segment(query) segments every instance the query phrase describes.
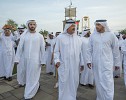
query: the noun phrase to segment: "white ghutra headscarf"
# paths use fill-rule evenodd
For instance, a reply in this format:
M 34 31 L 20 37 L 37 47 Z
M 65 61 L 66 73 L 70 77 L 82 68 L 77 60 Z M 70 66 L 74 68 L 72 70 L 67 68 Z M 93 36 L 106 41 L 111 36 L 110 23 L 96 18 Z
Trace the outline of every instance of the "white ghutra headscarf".
M 63 33 L 67 33 L 68 28 L 73 25 L 75 25 L 75 33 L 73 33 L 77 35 L 77 27 L 74 20 L 70 19 L 67 21 L 66 22 Z
M 107 20 L 96 20 L 94 24 L 96 25 L 94 26 L 96 26 L 97 23 L 101 24 L 105 29 L 105 32 L 110 32 L 110 30 L 107 23 Z M 95 28 L 94 31 L 95 32 L 97 32 L 96 27 Z
M 82 31 L 82 35 L 80 36 L 84 37 L 89 31 L 90 33 L 90 29 L 85 29 L 87 30 Z

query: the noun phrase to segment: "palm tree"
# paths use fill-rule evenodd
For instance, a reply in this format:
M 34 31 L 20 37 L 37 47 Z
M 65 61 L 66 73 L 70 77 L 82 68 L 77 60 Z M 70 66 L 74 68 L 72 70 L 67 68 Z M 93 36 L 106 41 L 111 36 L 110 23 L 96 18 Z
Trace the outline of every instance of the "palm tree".
M 126 34 L 126 28 L 125 29 L 118 31 L 122 34 Z
M 38 32 L 43 35 L 44 39 L 47 38 L 48 33 L 49 32 L 45 30 L 43 31 L 42 29 Z
M 10 19 L 8 20 L 7 21 L 7 25 L 11 25 L 13 27 L 11 31 L 12 31 L 12 33 L 17 30 L 18 25 L 14 20 Z
M 25 24 L 21 24 L 21 26 L 25 28 L 26 30 L 27 28 L 27 26 Z

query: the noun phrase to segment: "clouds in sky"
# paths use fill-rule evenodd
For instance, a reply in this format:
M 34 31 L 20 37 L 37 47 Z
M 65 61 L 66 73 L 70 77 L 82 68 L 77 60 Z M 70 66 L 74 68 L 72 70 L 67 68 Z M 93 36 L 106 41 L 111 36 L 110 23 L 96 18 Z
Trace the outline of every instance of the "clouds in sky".
M 37 22 L 38 26 L 38 30 L 43 29 L 50 31 L 54 31 L 54 32 L 58 31 L 62 31 L 62 22 L 64 19 L 65 14 L 65 10 L 64 8 L 68 6 L 70 4 L 70 0 L 0 0 L 0 28 L 5 24 L 7 19 L 12 19 L 16 21 L 19 25 L 25 23 L 26 23 L 27 20 L 31 19 L 35 19 Z M 91 29 L 95 28 L 94 27 L 94 24 L 93 24 L 96 19 L 107 19 L 110 27 L 113 31 L 118 30 L 125 28 L 126 28 L 126 12 L 125 8 L 126 0 L 72 0 L 73 4 L 73 6 L 77 7 L 77 19 L 81 20 L 83 16 L 89 16 L 90 18 Z M 80 24 L 80 30 L 81 28 L 81 22 Z

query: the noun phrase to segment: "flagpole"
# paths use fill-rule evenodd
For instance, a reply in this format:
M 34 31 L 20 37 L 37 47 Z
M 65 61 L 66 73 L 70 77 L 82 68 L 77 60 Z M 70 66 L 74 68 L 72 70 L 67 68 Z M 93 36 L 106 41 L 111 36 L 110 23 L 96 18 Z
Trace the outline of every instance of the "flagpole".
M 72 5 L 72 0 L 70 0 L 70 9 Z

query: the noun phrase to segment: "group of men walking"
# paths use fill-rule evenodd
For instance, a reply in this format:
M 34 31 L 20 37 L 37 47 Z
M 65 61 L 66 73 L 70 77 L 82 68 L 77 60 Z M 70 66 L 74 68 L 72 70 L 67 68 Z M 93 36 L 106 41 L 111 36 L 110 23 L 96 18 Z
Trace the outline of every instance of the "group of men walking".
M 125 84 L 126 86 L 126 35 L 122 35 L 122 40 L 120 44 L 118 39 L 115 34 L 111 32 L 107 24 L 107 20 L 96 20 L 94 24 L 95 24 L 95 28 L 93 33 L 91 35 L 89 29 L 84 30 L 81 35 L 81 38 L 77 33 L 77 28 L 74 20 L 71 19 L 66 22 L 63 33 L 57 33 L 55 38 L 54 33 L 49 33 L 46 41 L 41 34 L 36 31 L 37 24 L 35 20 L 29 20 L 27 23 L 27 30 L 21 27 L 19 29 L 18 34 L 14 35 L 10 32 L 10 27 L 6 25 L 3 28 L 4 32 L 0 36 L 0 76 L 9 81 L 13 80 L 12 79 L 12 73 L 14 62 L 17 67 L 17 80 L 20 86 L 25 86 L 24 99 L 27 100 L 31 100 L 35 95 L 40 87 L 39 80 L 42 66 L 46 64 L 46 73 L 52 75 L 57 76 L 57 72 L 58 74 L 57 82 L 55 87 L 58 87 L 58 100 L 76 100 L 77 90 L 79 83 L 83 86 L 88 85 L 91 89 L 96 85 L 96 90 L 97 96 L 96 100 L 113 100 L 114 92 L 114 86 L 113 71 L 115 75 L 121 77 L 122 65 L 123 61 L 124 74 Z M 16 54 L 15 53 L 15 47 L 17 47 Z

